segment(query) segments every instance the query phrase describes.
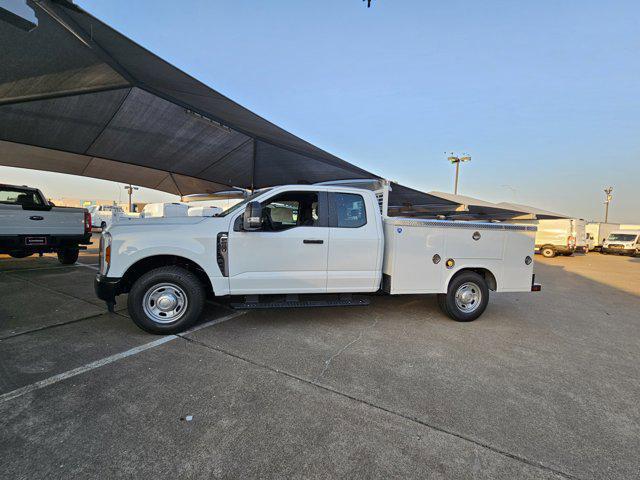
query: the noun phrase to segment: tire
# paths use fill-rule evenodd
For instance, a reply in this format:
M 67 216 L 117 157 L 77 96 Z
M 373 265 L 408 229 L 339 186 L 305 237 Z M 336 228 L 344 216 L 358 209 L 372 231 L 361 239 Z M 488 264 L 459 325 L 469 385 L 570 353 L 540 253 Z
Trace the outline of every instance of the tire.
M 79 249 L 64 249 L 57 252 L 58 259 L 61 264 L 66 265 L 71 265 L 76 263 L 79 257 Z
M 194 274 L 183 268 L 175 266 L 158 267 L 146 273 L 136 280 L 131 289 L 128 296 L 128 311 L 134 322 L 141 329 L 154 334 L 174 334 L 186 330 L 198 320 L 203 310 L 206 294 L 203 284 Z M 164 308 L 159 304 L 165 302 Z
M 554 258 L 556 255 L 556 251 L 553 247 L 547 246 L 541 248 L 540 252 L 544 258 Z
M 104 230 L 107 226 L 106 222 L 104 221 L 102 221 L 100 225 L 101 230 Z
M 441 310 L 449 317 L 459 322 L 470 322 L 480 317 L 487 307 L 489 299 L 489 289 L 483 276 L 471 271 L 464 271 L 454 277 L 449 284 L 446 294 L 438 294 L 438 304 Z M 466 302 L 460 297 L 466 292 L 469 294 Z M 475 304 L 472 299 L 475 297 Z M 464 307 L 465 303 L 467 308 Z
M 10 252 L 9 255 L 13 258 L 19 259 L 26 258 L 34 254 L 30 253 L 24 252 Z

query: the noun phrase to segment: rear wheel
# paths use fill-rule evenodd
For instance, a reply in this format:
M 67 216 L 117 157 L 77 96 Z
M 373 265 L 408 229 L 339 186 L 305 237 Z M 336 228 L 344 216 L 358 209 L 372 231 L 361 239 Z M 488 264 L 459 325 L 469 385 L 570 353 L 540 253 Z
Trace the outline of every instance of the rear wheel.
M 546 258 L 552 258 L 556 256 L 556 252 L 554 248 L 550 246 L 546 246 L 541 249 L 541 254 Z
M 452 279 L 447 290 L 447 294 L 438 294 L 438 304 L 442 311 L 451 318 L 460 322 L 467 322 L 475 320 L 483 313 L 487 306 L 489 298 L 489 290 L 485 279 L 480 275 L 474 272 L 468 271 L 459 274 Z
M 57 252 L 58 259 L 60 263 L 64 265 L 68 265 L 75 264 L 79 257 L 79 249 L 64 249 Z
M 181 332 L 197 321 L 201 314 L 205 299 L 205 290 L 199 279 L 193 274 L 184 268 L 173 266 L 167 266 L 152 270 L 143 275 L 133 284 L 128 297 L 128 310 L 134 322 L 142 329 L 148 332 L 158 334 L 172 334 Z

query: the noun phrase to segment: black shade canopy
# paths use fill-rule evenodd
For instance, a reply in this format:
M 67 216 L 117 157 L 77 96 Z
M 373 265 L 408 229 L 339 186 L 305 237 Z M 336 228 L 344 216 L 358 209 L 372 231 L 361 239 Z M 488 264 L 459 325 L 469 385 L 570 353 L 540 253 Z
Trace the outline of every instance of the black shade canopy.
M 38 19 L 37 28 L 0 7 L 0 164 L 86 176 L 135 184 L 175 194 L 210 193 L 236 187 L 252 189 L 287 183 L 312 183 L 330 180 L 372 178 L 377 176 L 330 154 L 287 132 L 234 102 L 154 55 L 68 1 L 58 0 L 33 0 L 28 2 Z

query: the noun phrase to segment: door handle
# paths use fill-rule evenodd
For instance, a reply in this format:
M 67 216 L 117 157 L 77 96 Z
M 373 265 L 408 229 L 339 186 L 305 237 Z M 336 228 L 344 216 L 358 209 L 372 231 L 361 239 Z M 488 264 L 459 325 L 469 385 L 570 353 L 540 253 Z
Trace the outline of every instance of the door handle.
M 30 220 L 39 221 L 44 219 L 44 217 L 40 216 L 30 216 L 29 218 Z
M 325 240 L 304 239 L 303 242 L 305 244 L 323 244 Z

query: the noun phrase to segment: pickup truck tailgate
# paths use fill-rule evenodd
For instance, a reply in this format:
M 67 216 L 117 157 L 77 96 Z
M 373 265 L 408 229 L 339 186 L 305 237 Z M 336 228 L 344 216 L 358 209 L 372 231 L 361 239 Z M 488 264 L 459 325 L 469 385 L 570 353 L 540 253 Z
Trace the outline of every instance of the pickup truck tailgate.
M 84 232 L 84 210 L 80 208 L 76 208 L 54 207 L 49 210 L 45 209 L 25 209 L 19 205 L 0 205 L 0 235 L 82 235 Z

